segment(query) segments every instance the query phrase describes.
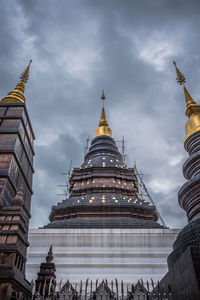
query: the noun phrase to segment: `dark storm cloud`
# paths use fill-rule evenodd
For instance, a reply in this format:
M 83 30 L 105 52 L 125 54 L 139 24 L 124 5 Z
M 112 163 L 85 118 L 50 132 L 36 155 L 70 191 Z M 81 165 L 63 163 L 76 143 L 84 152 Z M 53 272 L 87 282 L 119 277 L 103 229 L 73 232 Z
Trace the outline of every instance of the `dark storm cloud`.
M 65 181 L 59 173 L 66 172 L 71 160 L 73 160 L 73 166 L 79 166 L 83 158 L 83 149 L 87 135 L 93 137 L 100 113 L 100 95 L 103 87 L 107 96 L 106 107 L 109 123 L 117 140 L 124 134 L 127 141 L 127 160 L 131 166 L 135 160 L 156 203 L 167 223 L 171 227 L 183 225 L 186 219 L 177 202 L 177 192 L 184 180 L 182 175 L 181 166 L 187 155 L 183 149 L 184 127 L 186 119 L 184 115 L 185 109 L 182 89 L 176 84 L 174 68 L 171 62 L 175 59 L 187 78 L 187 85 L 194 98 L 199 99 L 199 89 L 198 84 L 200 76 L 199 66 L 200 22 L 199 18 L 200 8 L 199 1 L 107 1 L 46 1 L 5 1 L 1 0 L 0 34 L 1 38 L 0 51 L 0 78 L 1 86 L 0 97 L 8 93 L 17 83 L 17 77 L 23 70 L 30 57 L 33 59 L 30 78 L 26 90 L 27 105 L 36 135 L 36 148 L 34 186 L 34 195 L 32 201 L 32 226 L 40 226 L 47 223 L 52 204 L 63 199 L 56 195 L 60 192 L 57 186 Z

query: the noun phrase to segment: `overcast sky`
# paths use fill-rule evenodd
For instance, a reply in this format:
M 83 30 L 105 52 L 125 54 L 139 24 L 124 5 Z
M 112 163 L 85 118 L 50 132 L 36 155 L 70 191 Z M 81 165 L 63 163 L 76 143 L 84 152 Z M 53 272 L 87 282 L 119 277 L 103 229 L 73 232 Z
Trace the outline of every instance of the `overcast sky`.
M 64 198 L 58 195 L 63 191 L 57 186 L 64 183 L 65 179 L 60 173 L 67 172 L 71 159 L 74 167 L 79 167 L 83 159 L 83 151 L 88 134 L 92 139 L 100 117 L 101 102 L 100 98 L 102 89 L 105 89 L 107 118 L 112 129 L 114 138 L 119 139 L 124 135 L 126 140 L 127 163 L 131 166 L 136 162 L 139 170 L 144 176 L 144 180 L 162 216 L 170 228 L 179 228 L 186 224 L 185 214 L 177 203 L 177 193 L 184 180 L 182 173 L 182 165 L 187 156 L 183 146 L 185 121 L 186 122 L 184 97 L 182 88 L 176 82 L 176 76 L 172 61 L 176 60 L 178 66 L 187 79 L 186 85 L 194 99 L 198 101 L 200 96 L 200 1 L 151 0 L 139 1 L 128 0 L 124 1 L 112 0 L 75 0 L 71 1 L 35 0 L 14 1 L 0 0 L 0 94 L 1 98 L 14 88 L 21 73 L 32 57 L 31 73 L 26 88 L 27 106 L 36 137 L 35 146 L 36 154 L 34 164 L 35 171 L 31 212 L 31 227 L 37 227 L 48 223 L 51 206 Z

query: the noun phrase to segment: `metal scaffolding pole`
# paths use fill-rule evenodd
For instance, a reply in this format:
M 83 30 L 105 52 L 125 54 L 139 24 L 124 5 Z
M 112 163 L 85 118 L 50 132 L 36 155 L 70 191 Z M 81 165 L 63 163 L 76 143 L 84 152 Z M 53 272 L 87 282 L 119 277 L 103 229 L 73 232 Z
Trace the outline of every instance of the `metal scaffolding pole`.
M 138 171 L 136 165 L 137 164 L 134 164 L 134 168 L 136 172 L 136 174 L 138 177 L 147 196 L 152 204 L 156 207 L 156 211 L 158 216 L 164 227 L 165 228 L 167 228 L 167 226 L 160 214 L 153 200 L 146 187 L 143 181 L 142 177 Z

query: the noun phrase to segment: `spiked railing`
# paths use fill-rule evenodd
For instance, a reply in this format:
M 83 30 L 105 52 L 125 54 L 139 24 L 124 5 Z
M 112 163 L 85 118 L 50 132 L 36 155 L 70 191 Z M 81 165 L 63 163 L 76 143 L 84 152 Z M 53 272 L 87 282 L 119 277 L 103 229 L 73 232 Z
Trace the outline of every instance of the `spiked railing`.
M 145 282 L 141 279 L 136 283 L 132 283 L 126 284 L 122 281 L 119 281 L 116 279 L 109 282 L 105 279 L 99 283 L 99 280 L 94 281 L 87 279 L 85 283 L 82 281 L 74 286 L 69 281 L 63 283 L 62 279 L 55 287 L 55 283 L 52 280 L 52 287 L 50 283 L 48 296 L 46 297 L 43 296 L 44 293 L 39 294 L 39 293 L 35 291 L 35 284 L 32 283 L 32 299 L 35 300 L 100 300 L 172 300 L 172 294 L 170 286 L 165 286 L 159 282 L 154 282 L 151 278 L 151 282 Z

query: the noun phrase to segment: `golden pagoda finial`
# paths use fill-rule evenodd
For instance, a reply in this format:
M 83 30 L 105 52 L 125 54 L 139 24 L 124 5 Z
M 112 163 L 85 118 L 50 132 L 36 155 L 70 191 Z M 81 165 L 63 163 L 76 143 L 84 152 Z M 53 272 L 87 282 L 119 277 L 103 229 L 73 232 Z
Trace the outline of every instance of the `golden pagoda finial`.
M 102 94 L 101 99 L 104 101 L 106 97 L 105 98 L 104 90 L 102 90 Z
M 186 131 L 186 135 L 185 140 L 194 133 L 198 131 L 200 131 L 200 105 L 197 104 L 193 99 L 185 86 L 186 79 L 185 77 L 180 71 L 176 65 L 176 63 L 174 60 L 173 62 L 175 66 L 177 77 L 176 79 L 179 84 L 183 86 L 185 96 L 186 106 L 186 113 L 185 113 L 189 118 L 189 119 L 186 124 L 185 131 Z
M 112 136 L 112 130 L 109 128 L 108 123 L 106 117 L 104 105 L 105 98 L 106 98 L 104 93 L 104 89 L 102 92 L 101 100 L 102 98 L 102 105 L 101 118 L 99 123 L 99 127 L 97 128 L 95 133 L 95 137 L 98 136 L 103 135 Z
M 22 103 L 25 103 L 26 100 L 24 94 L 25 87 L 25 83 L 27 82 L 29 76 L 29 72 L 30 66 L 32 62 L 32 58 L 24 72 L 20 75 L 20 79 L 21 79 L 19 83 L 17 84 L 16 88 L 12 91 L 6 96 L 2 99 L 1 98 L 0 102 Z
M 32 59 L 30 59 L 30 61 L 27 67 L 24 72 L 20 75 L 20 79 L 25 81 L 26 83 L 28 80 L 29 76 L 29 72 L 30 66 L 32 62 Z
M 191 109 L 191 105 L 197 105 L 196 103 L 191 96 L 188 91 L 186 87 L 185 86 L 186 79 L 185 77 L 180 71 L 177 66 L 175 61 L 173 61 L 173 62 L 175 66 L 177 77 L 176 79 L 179 84 L 183 86 L 185 96 L 186 106 L 186 113 L 185 113 L 189 118 L 192 115 L 193 111 Z
M 177 66 L 175 61 L 173 61 L 173 63 L 175 66 L 177 77 L 176 79 L 179 84 L 182 85 L 184 82 L 185 84 L 186 78 L 185 77 L 180 71 Z

